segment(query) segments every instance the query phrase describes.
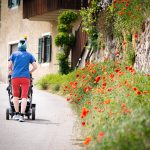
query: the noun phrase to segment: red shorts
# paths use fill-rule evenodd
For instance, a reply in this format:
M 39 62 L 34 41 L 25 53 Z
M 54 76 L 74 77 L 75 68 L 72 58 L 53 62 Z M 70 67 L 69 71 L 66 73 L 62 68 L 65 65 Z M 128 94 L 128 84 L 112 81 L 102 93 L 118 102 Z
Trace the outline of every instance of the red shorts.
M 15 97 L 20 97 L 20 86 L 22 90 L 21 93 L 21 98 L 28 98 L 28 94 L 30 83 L 30 79 L 28 78 L 13 78 L 12 81 L 13 95 Z

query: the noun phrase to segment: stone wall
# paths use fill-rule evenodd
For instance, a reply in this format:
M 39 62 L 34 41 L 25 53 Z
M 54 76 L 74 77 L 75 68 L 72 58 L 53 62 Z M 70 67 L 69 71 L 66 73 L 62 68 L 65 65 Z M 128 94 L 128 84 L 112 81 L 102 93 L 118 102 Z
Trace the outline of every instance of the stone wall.
M 150 18 L 148 19 L 147 19 L 143 28 L 143 31 L 141 35 L 137 41 L 136 51 L 136 55 L 135 64 L 134 66 L 137 71 L 142 72 L 146 74 L 150 74 Z

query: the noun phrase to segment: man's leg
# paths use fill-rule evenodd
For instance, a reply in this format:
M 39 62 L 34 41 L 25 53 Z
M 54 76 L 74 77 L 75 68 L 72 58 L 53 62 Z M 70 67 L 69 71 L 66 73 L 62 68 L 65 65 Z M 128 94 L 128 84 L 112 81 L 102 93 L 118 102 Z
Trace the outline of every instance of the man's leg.
M 15 112 L 19 114 L 19 102 L 18 97 L 13 97 L 12 101 L 13 101 L 14 106 L 15 110 Z
M 30 79 L 26 78 L 23 78 L 22 81 L 22 85 L 21 83 L 22 87 L 22 94 L 21 98 L 22 96 L 21 110 L 21 116 L 20 121 L 23 122 L 24 120 L 23 116 L 24 118 L 24 116 L 27 104 L 28 93 L 30 84 Z
M 13 95 L 13 99 L 12 100 L 14 105 L 15 111 L 14 119 L 17 120 L 19 119 L 19 101 L 18 100 L 20 88 L 19 80 L 16 78 L 14 79 L 12 79 L 12 83 Z
M 25 114 L 25 112 L 27 104 L 27 98 L 22 98 L 21 107 L 21 114 Z

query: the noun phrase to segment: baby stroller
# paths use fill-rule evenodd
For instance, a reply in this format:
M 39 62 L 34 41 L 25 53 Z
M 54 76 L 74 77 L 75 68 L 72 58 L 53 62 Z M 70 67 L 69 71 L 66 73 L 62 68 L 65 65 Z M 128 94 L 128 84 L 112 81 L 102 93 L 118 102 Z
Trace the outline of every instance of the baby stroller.
M 25 113 L 25 117 L 26 115 L 29 120 L 32 115 L 32 120 L 35 120 L 35 112 L 36 104 L 33 104 L 32 101 L 33 88 L 32 90 L 33 86 L 33 79 L 31 75 L 30 80 L 30 85 L 28 95 L 27 105 Z M 10 116 L 12 118 L 15 114 L 15 110 L 14 105 L 12 101 L 13 96 L 12 91 L 11 76 L 10 74 L 8 77 L 9 84 L 6 90 L 8 91 L 9 101 L 9 108 L 6 109 L 6 120 L 9 120 Z M 21 109 L 21 99 L 20 97 L 19 100 L 19 112 Z M 21 98 L 21 86 L 20 88 L 20 96 Z

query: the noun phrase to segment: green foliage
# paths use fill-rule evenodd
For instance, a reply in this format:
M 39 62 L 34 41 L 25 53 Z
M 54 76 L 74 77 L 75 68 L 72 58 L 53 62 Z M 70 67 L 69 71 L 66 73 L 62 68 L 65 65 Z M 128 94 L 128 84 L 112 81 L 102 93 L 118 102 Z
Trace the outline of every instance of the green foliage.
M 60 89 L 60 85 L 59 84 L 55 84 L 52 88 L 53 91 L 58 92 Z
M 72 48 L 75 44 L 76 40 L 75 36 L 72 34 L 70 34 L 69 37 L 69 41 L 68 45 Z
M 70 44 L 70 41 L 69 34 L 65 32 L 60 32 L 56 35 L 55 40 L 55 42 L 56 46 L 61 47 L 64 45 L 66 45 Z
M 82 136 L 84 138 L 90 135 L 92 139 L 86 149 L 93 150 L 99 150 L 100 148 L 103 150 L 135 150 L 139 149 L 142 150 L 146 150 L 150 149 L 150 117 L 149 119 L 150 111 L 149 109 L 150 105 L 149 97 L 150 93 L 150 77 L 140 74 L 136 74 L 134 69 L 131 67 L 122 65 L 118 63 L 108 62 L 104 63 L 96 64 L 87 64 L 85 68 L 80 69 L 68 74 L 69 75 L 51 74 L 46 76 L 39 81 L 38 84 L 39 86 L 44 81 L 47 86 L 52 90 L 53 90 L 60 94 L 64 91 L 64 94 L 69 96 L 71 94 L 70 100 L 73 107 L 77 112 L 80 118 L 81 116 L 83 107 L 89 111 L 87 115 L 83 118 L 81 118 L 81 122 L 85 122 L 85 126 L 79 126 L 83 132 Z M 90 86 L 90 90 L 85 93 L 83 89 L 88 86 Z M 100 76 L 100 80 L 96 83 L 95 82 L 96 76 Z M 107 104 L 105 104 L 106 99 L 111 101 Z M 99 136 L 99 133 L 104 133 L 103 137 Z M 106 83 L 105 88 L 102 84 Z M 136 93 L 141 92 L 138 94 Z
M 119 2 L 114 0 L 113 5 L 112 3 L 113 11 L 114 12 L 112 12 L 115 19 L 114 25 L 114 29 L 115 33 L 122 32 L 122 30 L 126 31 L 127 32 L 133 32 L 141 30 L 141 27 L 146 18 L 150 15 L 150 5 L 149 0 L 143 0 L 145 1 L 139 0 L 135 0 L 129 1 L 125 3 L 117 3 Z
M 66 56 L 63 52 L 59 52 L 58 54 L 57 52 L 57 58 L 59 65 L 59 73 L 64 74 L 68 74 L 70 71 L 70 69 L 68 65 L 68 58 L 66 58 Z
M 132 42 L 132 34 L 128 34 L 127 36 L 127 40 L 128 42 Z
M 98 5 L 98 3 L 102 0 L 92 0 L 92 2 L 91 7 L 90 7 L 86 9 L 87 8 L 82 8 L 80 12 L 80 14 L 82 17 L 82 19 L 83 31 L 87 32 L 87 33 L 89 37 L 89 41 L 94 50 L 97 50 L 97 44 L 98 32 L 96 26 L 98 12 L 100 8 Z
M 132 49 L 128 49 L 127 52 L 126 56 L 127 54 L 126 58 L 126 61 L 127 65 L 132 65 L 133 66 L 135 62 L 135 50 L 131 48 Z
M 60 24 L 57 26 L 58 32 L 69 32 L 71 29 L 71 27 L 65 24 Z
M 66 24 L 64 25 L 70 24 L 76 20 L 77 18 L 77 13 L 71 10 L 66 11 L 62 12 L 60 16 L 59 15 L 58 20 L 59 24 Z
M 62 12 L 58 18 L 58 24 L 57 28 L 59 32 L 56 36 L 55 38 L 55 42 L 56 46 L 61 47 L 62 53 L 58 54 L 57 59 L 59 62 L 59 69 L 60 73 L 65 74 L 69 73 L 69 72 L 71 69 L 68 62 L 68 58 L 70 53 L 70 51 L 75 44 L 75 37 L 72 33 L 72 27 L 71 23 L 73 23 L 77 18 L 77 13 L 73 11 L 69 10 L 70 11 L 66 11 Z
M 75 71 L 73 72 L 72 72 L 66 75 L 58 74 L 50 74 L 46 75 L 39 80 L 38 80 L 36 84 L 39 88 L 44 90 L 48 90 L 55 93 L 63 94 L 63 88 L 65 83 L 66 85 L 66 82 L 71 81 L 73 79 L 75 79 L 75 76 L 74 78 L 76 71 Z
M 81 127 L 83 131 L 83 137 L 85 138 L 90 136 L 92 140 L 87 147 L 87 149 L 92 150 L 99 150 L 100 148 L 103 150 L 113 149 L 124 150 L 132 149 L 133 150 L 141 149 L 142 150 L 150 148 L 150 132 L 149 125 L 150 121 L 149 114 L 150 114 L 149 107 L 150 106 L 149 95 L 150 88 L 149 86 L 150 82 L 150 78 L 146 76 L 140 74 L 136 74 L 134 69 L 131 67 L 122 65 L 117 63 L 110 62 L 106 62 L 101 64 L 92 64 L 88 65 L 83 69 L 78 71 L 76 76 L 76 80 L 73 80 L 67 84 L 68 90 L 65 94 L 72 95 L 68 97 L 76 110 L 78 114 L 81 118 Z M 88 112 L 86 116 L 82 117 L 83 108 L 87 108 Z M 96 77 L 100 75 L 100 79 L 96 84 Z M 91 87 L 86 92 L 85 91 L 85 87 Z M 104 133 L 104 137 L 100 135 L 101 132 Z M 85 122 L 83 127 L 82 123 Z

